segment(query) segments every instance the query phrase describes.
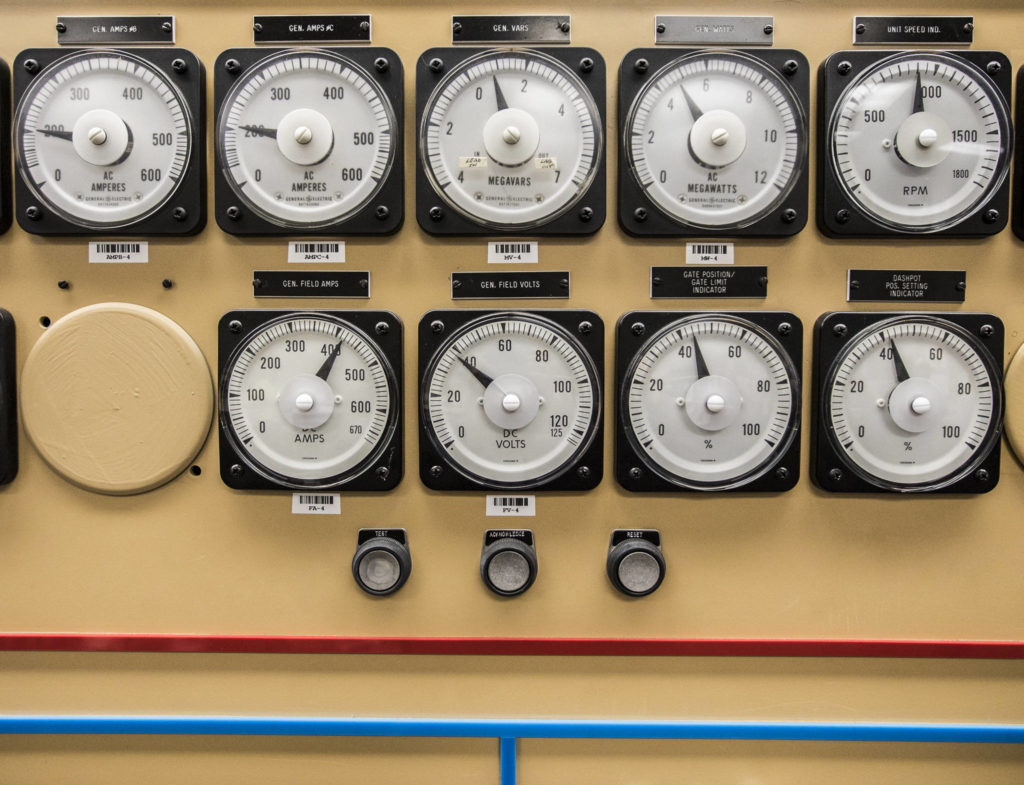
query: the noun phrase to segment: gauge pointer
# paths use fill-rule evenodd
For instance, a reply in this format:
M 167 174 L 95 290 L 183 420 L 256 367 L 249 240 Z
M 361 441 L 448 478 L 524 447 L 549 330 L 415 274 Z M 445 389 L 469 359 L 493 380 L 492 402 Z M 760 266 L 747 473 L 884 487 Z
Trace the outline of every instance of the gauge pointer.
M 890 340 L 896 373 L 897 381 L 901 383 L 909 379 L 910 376 L 893 340 Z
M 472 365 L 463 357 L 459 357 L 458 359 L 485 388 L 489 387 L 493 382 L 493 378 L 489 376 Z
M 919 70 L 916 75 L 912 113 L 915 114 L 920 113 L 925 111 L 923 100 L 923 93 L 920 72 Z
M 245 125 L 237 127 L 253 135 L 276 139 L 277 137 L 277 129 L 270 129 L 260 126 Z
M 698 379 L 704 378 L 710 376 L 709 370 L 696 338 L 694 338 L 693 343 L 695 359 L 697 369 Z
M 339 341 L 333 348 L 329 355 L 315 375 L 326 382 L 329 376 L 337 358 L 340 354 L 343 341 Z
M 59 138 L 68 141 L 72 141 L 73 139 L 72 132 L 68 131 L 50 130 L 36 128 L 35 131 L 49 137 Z
M 500 87 L 496 76 L 492 76 L 493 83 L 497 107 L 499 111 L 505 110 L 509 108 L 507 101 Z
M 685 88 L 681 86 L 682 91 L 693 120 L 696 121 L 703 115 L 703 112 L 689 94 Z

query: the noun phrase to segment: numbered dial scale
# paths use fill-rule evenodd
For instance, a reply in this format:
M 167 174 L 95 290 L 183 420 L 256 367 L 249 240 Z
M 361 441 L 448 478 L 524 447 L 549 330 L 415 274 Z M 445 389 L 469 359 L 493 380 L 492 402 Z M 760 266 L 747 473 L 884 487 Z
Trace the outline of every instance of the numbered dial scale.
M 819 221 L 826 234 L 859 236 L 940 234 L 975 235 L 993 234 L 1005 227 L 1008 211 L 1008 175 L 1012 136 L 1009 114 L 1010 65 L 1005 56 L 994 52 L 839 52 L 822 65 L 820 114 L 823 124 Z
M 39 234 L 190 234 L 205 225 L 205 190 L 203 186 L 205 77 L 201 64 L 192 53 L 179 49 L 111 50 L 63 50 L 41 49 L 22 52 L 16 60 L 14 132 L 19 223 L 27 231 Z
M 441 490 L 501 489 L 583 490 L 595 487 L 602 477 L 602 406 L 603 324 L 597 315 L 588 311 L 462 311 L 429 312 L 420 323 L 420 366 L 421 478 L 428 487 Z
M 632 491 L 781 491 L 794 487 L 799 475 L 800 374 L 802 325 L 793 314 L 780 312 L 699 313 L 638 311 L 624 315 L 617 326 L 617 400 L 616 476 L 622 486 Z
M 377 234 L 397 231 L 403 220 L 402 122 L 403 68 L 395 52 L 383 48 L 287 49 L 243 49 L 228 50 L 219 56 L 215 72 L 215 100 L 217 104 L 217 220 L 222 229 L 233 234 L 311 234 L 324 233 Z
M 661 236 L 689 236 L 721 233 L 738 236 L 776 236 L 796 234 L 806 224 L 809 68 L 803 55 L 793 50 L 759 51 L 637 49 L 623 58 L 619 84 L 620 158 L 624 167 L 619 182 L 619 216 L 624 229 L 634 235 Z
M 821 487 L 834 491 L 946 492 L 975 493 L 990 490 L 999 478 L 999 445 L 1003 407 L 1000 368 L 994 358 L 1002 356 L 1003 326 L 999 319 L 989 314 L 829 313 L 817 321 L 815 338 L 817 387 L 816 480 Z
M 419 60 L 417 74 L 417 114 L 420 165 L 417 180 L 417 216 L 423 229 L 434 234 L 529 233 L 542 234 L 589 234 L 599 229 L 605 217 L 604 180 L 604 62 L 598 53 L 587 48 L 538 50 L 495 50 L 437 49 L 426 52 Z
M 402 474 L 401 387 L 402 325 L 394 313 L 371 311 L 280 311 L 246 310 L 227 313 L 220 321 L 220 435 L 222 480 L 229 486 L 242 489 L 305 489 L 388 490 L 398 484 Z

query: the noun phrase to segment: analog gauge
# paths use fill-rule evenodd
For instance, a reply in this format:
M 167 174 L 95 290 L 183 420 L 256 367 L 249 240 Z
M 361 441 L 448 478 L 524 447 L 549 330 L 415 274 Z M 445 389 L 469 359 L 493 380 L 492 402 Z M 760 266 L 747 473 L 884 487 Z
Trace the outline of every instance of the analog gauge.
M 677 487 L 696 490 L 726 490 L 748 485 L 775 467 L 791 447 L 799 429 L 800 375 L 792 359 L 768 330 L 738 315 L 696 314 L 673 320 L 656 332 L 631 359 L 621 382 L 620 419 L 633 452 L 648 470 Z M 646 314 L 628 315 L 621 324 L 630 331 Z M 791 336 L 796 317 L 785 314 L 786 334 Z M 776 313 L 774 323 L 784 322 Z
M 263 219 L 276 226 L 296 230 L 313 229 L 342 223 L 364 208 L 380 191 L 400 149 L 395 137 L 396 119 L 394 107 L 376 79 L 350 58 L 333 51 L 306 51 L 286 50 L 260 60 L 237 78 L 222 102 L 217 127 L 217 152 L 221 170 L 234 195 Z
M 131 226 L 159 211 L 177 191 L 194 152 L 190 109 L 180 90 L 158 66 L 125 51 L 80 51 L 56 60 L 33 80 L 20 100 L 15 119 L 16 158 L 20 174 L 33 196 L 67 222 L 84 229 L 113 229 Z
M 944 489 L 974 472 L 994 449 L 998 453 L 1002 411 L 1001 372 L 983 341 L 948 319 L 929 316 L 891 315 L 869 324 L 841 347 L 828 368 L 822 392 L 823 426 L 831 449 L 847 469 L 876 489 L 899 491 L 926 491 Z M 986 316 L 986 323 L 974 333 L 992 338 L 999 320 Z M 844 468 L 827 468 L 825 486 L 842 478 Z M 849 316 L 841 314 L 831 317 L 836 320 Z
M 376 466 L 396 430 L 400 409 L 397 378 L 391 361 L 366 333 L 348 320 L 323 313 L 290 312 L 261 322 L 235 346 L 221 373 L 221 428 L 232 450 L 251 471 L 268 482 L 258 487 L 324 488 L 344 485 Z M 228 466 L 225 478 L 230 486 L 245 472 Z M 401 470 L 385 468 L 375 468 L 380 480 Z M 229 314 L 221 322 L 229 325 L 239 314 Z
M 433 452 L 467 480 L 480 486 L 500 488 L 535 488 L 549 483 L 575 466 L 595 441 L 601 418 L 600 378 L 595 362 L 571 332 L 552 319 L 528 313 L 490 312 L 456 328 L 430 359 L 422 378 L 421 394 L 422 420 Z M 599 466 L 589 465 L 573 473 L 583 480 L 591 480 L 578 487 L 591 487 L 599 478 Z M 435 479 L 428 470 L 424 478 L 428 485 Z M 586 314 L 592 329 L 596 315 Z M 445 322 L 430 315 L 424 321 Z
M 751 226 L 779 207 L 787 199 L 806 167 L 807 135 L 805 115 L 797 96 L 782 74 L 761 60 L 742 53 L 697 51 L 672 60 L 648 80 L 633 102 L 625 125 L 624 142 L 629 171 L 654 205 L 682 226 L 717 230 L 738 229 Z
M 577 204 L 595 180 L 603 155 L 602 117 L 594 98 L 577 74 L 556 58 L 535 50 L 485 51 L 456 65 L 435 88 L 423 110 L 420 131 L 420 152 L 424 169 L 433 189 L 451 208 L 478 225 L 499 230 L 527 230 L 550 222 Z
M 962 58 L 942 53 L 896 53 L 870 66 L 847 87 L 834 106 L 828 126 L 827 151 L 832 174 L 845 199 L 878 227 L 905 233 L 938 232 L 958 225 L 977 212 L 1003 183 L 1007 175 L 1012 138 L 1007 101 L 986 73 Z M 987 224 L 994 224 L 999 214 L 985 216 Z

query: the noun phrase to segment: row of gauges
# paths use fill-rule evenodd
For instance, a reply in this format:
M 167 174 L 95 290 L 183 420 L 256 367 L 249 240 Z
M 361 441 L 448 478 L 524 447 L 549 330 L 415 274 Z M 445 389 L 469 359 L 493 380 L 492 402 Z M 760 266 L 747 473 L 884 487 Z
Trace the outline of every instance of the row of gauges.
M 799 232 L 808 219 L 809 77 L 807 61 L 798 51 L 644 49 L 627 54 L 619 74 L 619 217 L 625 230 L 637 236 L 785 236 Z M 940 52 L 848 51 L 831 55 L 820 67 L 819 226 L 836 236 L 987 235 L 1006 226 L 1012 137 L 1009 60 L 997 51 Z M 605 218 L 605 67 L 600 54 L 587 48 L 495 49 L 447 48 L 426 51 L 416 64 L 417 219 L 431 234 L 591 234 Z M 403 223 L 403 68 L 395 52 L 383 48 L 245 49 L 226 50 L 215 63 L 216 216 L 221 229 L 239 235 L 391 233 Z M 14 136 L 19 224 L 38 234 L 189 234 L 205 224 L 204 151 L 205 71 L 195 56 L 183 49 L 80 50 L 35 49 L 21 53 L 16 60 Z

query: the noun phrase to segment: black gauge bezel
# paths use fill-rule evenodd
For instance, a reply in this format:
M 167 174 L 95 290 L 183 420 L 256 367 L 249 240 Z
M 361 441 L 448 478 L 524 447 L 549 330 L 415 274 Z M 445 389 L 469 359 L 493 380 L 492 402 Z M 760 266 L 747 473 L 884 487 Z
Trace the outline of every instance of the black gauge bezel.
M 14 319 L 8 311 L 0 308 L 0 486 L 9 483 L 16 477 L 18 469 L 18 432 L 16 370 L 16 336 Z

